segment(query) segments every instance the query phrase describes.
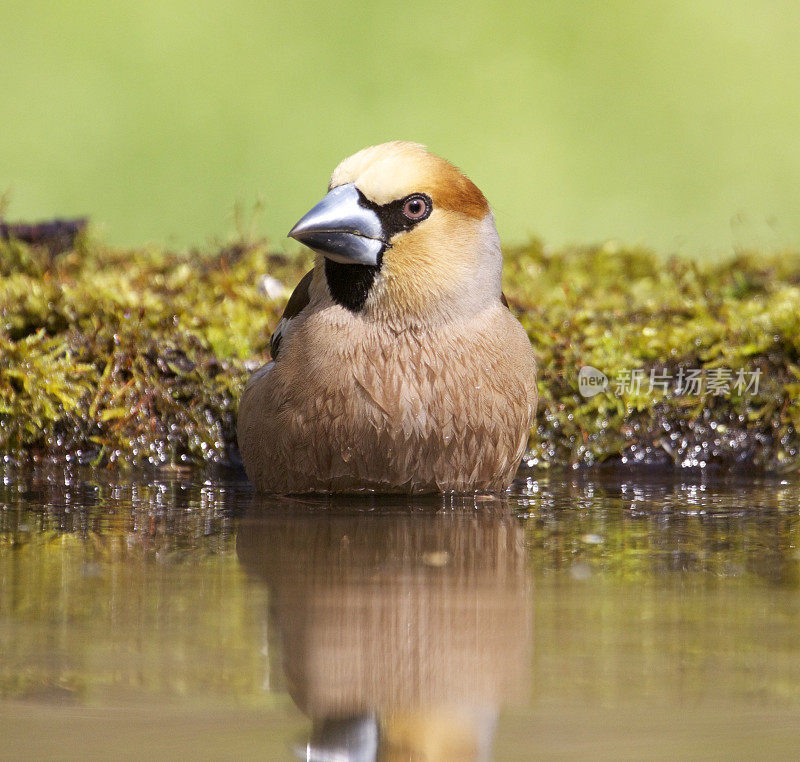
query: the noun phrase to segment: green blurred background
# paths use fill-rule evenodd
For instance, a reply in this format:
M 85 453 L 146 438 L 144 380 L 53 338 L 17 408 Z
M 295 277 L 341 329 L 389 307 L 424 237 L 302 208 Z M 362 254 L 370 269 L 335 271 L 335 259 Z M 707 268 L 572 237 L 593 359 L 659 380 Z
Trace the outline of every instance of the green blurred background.
M 696 255 L 724 254 L 743 247 L 770 249 L 800 245 L 800 43 L 800 4 L 775 0 L 560 1 L 500 4 L 466 0 L 456 3 L 385 2 L 357 3 L 154 0 L 57 3 L 43 0 L 5 0 L 0 8 L 0 187 L 8 220 L 89 214 L 113 244 L 203 245 L 234 231 L 234 205 L 248 213 L 263 199 L 258 229 L 276 240 L 323 194 L 330 171 L 343 157 L 368 144 L 399 138 L 421 141 L 463 168 L 483 189 L 495 209 L 503 241 L 516 242 L 537 234 L 553 245 L 613 239 Z

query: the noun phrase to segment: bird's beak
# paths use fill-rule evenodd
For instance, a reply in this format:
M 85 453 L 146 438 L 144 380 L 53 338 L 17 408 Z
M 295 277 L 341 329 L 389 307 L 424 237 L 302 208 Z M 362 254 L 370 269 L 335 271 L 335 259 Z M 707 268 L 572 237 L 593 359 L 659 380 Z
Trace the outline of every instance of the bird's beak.
M 381 253 L 386 245 L 380 220 L 375 212 L 359 204 L 360 196 L 354 184 L 347 184 L 335 188 L 297 222 L 288 235 L 331 260 L 346 264 L 378 265 Z

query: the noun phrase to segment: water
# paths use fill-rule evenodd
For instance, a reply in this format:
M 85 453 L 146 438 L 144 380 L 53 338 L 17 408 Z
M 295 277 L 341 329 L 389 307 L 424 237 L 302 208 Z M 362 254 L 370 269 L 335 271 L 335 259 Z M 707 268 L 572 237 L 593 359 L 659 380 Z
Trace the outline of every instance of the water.
M 333 750 L 346 739 L 368 760 L 378 747 L 382 759 L 518 760 L 564 758 L 796 758 L 800 744 L 800 483 L 762 479 L 732 482 L 613 473 L 591 476 L 522 474 L 509 498 L 325 501 L 258 499 L 237 472 L 154 471 L 127 473 L 0 466 L 0 758 L 292 759 L 312 748 Z

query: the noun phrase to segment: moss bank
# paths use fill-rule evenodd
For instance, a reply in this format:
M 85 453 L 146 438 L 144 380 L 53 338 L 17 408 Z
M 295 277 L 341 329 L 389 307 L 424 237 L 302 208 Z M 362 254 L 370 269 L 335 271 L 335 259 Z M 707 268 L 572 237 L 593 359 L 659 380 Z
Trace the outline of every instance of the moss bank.
M 800 410 L 800 254 L 769 257 L 745 254 L 722 264 L 703 264 L 610 245 L 549 251 L 536 242 L 506 252 L 505 292 L 532 340 L 540 361 L 540 408 L 528 462 L 539 466 L 620 463 L 796 470 L 798 465 Z M 211 252 L 171 252 L 150 248 L 121 251 L 82 235 L 71 249 L 57 254 L 15 240 L 0 241 L 0 451 L 10 457 L 65 458 L 88 462 L 174 464 L 236 460 L 234 439 L 236 402 L 248 374 L 268 358 L 269 336 L 295 283 L 311 264 L 308 255 L 287 256 L 261 243 L 240 242 Z M 607 377 L 605 390 L 588 398 L 579 392 L 579 371 L 589 365 Z

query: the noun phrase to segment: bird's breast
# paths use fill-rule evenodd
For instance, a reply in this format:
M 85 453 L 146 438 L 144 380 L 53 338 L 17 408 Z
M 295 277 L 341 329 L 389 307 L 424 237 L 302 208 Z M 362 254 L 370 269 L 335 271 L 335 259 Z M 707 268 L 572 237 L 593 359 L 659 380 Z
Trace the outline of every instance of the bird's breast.
M 313 320 L 299 329 L 280 360 L 264 380 L 258 405 L 268 429 L 264 436 L 280 462 L 279 468 L 298 474 L 318 473 L 324 484 L 422 485 L 422 489 L 463 488 L 482 480 L 485 485 L 514 469 L 535 408 L 535 369 L 529 343 L 522 330 L 511 336 L 496 326 L 463 326 L 437 331 L 392 331 L 380 326 L 319 324 Z

